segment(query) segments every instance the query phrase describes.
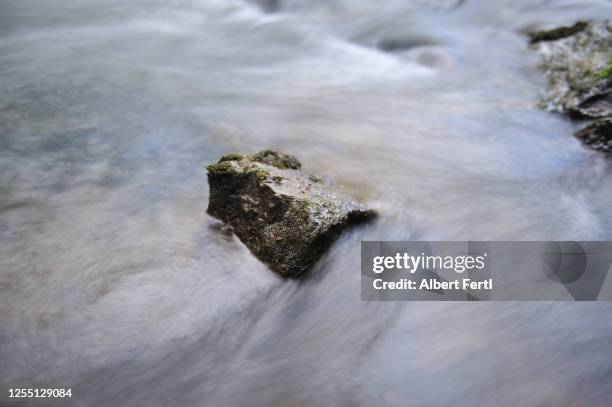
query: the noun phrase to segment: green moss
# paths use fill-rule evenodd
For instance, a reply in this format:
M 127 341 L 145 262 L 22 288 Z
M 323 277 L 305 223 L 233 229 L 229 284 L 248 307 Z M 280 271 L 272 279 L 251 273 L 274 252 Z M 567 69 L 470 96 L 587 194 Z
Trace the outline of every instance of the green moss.
M 294 204 L 289 207 L 284 216 L 285 221 L 290 225 L 302 225 L 307 220 L 310 206 L 308 202 L 303 200 L 297 200 Z
M 254 166 L 249 168 L 245 171 L 245 174 L 254 174 L 259 181 L 261 182 L 265 182 L 270 177 L 270 173 L 266 170 L 262 168 L 256 167 L 258 166 Z
M 297 200 L 290 204 L 283 216 L 282 221 L 271 224 L 266 229 L 266 233 L 274 243 L 279 251 L 281 258 L 291 257 L 291 252 L 295 250 L 294 245 L 296 241 L 308 240 L 308 236 L 313 230 L 308 226 L 310 205 L 307 201 Z M 282 237 L 282 241 L 276 241 L 278 236 Z
M 222 156 L 218 161 L 218 163 L 224 162 L 227 161 L 240 161 L 248 158 L 248 157 L 242 154 L 236 153 L 230 153 Z
M 270 176 L 270 173 L 266 170 L 254 164 L 243 166 L 231 163 L 235 160 L 230 161 L 226 160 L 220 160 L 219 162 L 207 166 L 208 174 L 211 175 L 255 175 L 260 182 L 266 182 Z
M 216 175 L 227 174 L 235 173 L 235 170 L 229 162 L 225 161 L 226 162 L 220 162 L 213 164 L 207 166 L 208 173 L 212 175 Z
M 612 78 L 612 60 L 611 58 L 607 66 L 595 72 L 593 76 L 594 80 L 597 81 L 608 79 L 608 80 Z
M 258 169 L 255 173 L 257 178 L 262 182 L 267 180 L 270 175 L 271 174 L 267 171 L 262 169 Z
M 254 155 L 252 158 L 255 161 L 274 166 L 280 169 L 297 169 L 301 168 L 301 163 L 294 156 L 285 154 L 280 154 L 272 150 L 264 150 Z

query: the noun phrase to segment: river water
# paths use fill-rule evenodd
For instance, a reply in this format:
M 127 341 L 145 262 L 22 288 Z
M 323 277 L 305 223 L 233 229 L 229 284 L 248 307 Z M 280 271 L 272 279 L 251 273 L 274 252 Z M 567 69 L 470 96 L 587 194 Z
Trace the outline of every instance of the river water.
M 359 240 L 538 240 L 612 240 L 612 164 L 601 155 L 584 148 L 571 136 L 578 125 L 536 107 L 546 83 L 524 33 L 534 28 L 612 16 L 612 2 L 601 0 L 487 0 L 443 1 L 288 0 L 251 2 L 228 0 L 104 1 L 2 0 L 0 6 L 0 385 L 5 404 L 7 387 L 47 386 L 72 388 L 73 398 L 48 404 L 87 406 L 517 406 L 603 406 L 612 404 L 612 305 L 605 303 L 369 303 L 360 302 Z M 308 170 L 328 176 L 380 212 L 379 221 L 343 234 L 304 282 L 282 281 L 254 259 L 248 250 L 204 213 L 209 193 L 203 166 L 227 151 L 253 152 L 267 147 L 296 154 Z

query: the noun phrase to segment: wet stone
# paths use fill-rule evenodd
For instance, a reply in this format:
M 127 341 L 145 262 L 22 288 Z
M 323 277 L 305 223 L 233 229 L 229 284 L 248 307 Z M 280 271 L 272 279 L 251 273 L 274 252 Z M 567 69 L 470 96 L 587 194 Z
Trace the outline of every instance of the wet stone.
M 576 137 L 584 143 L 595 150 L 607 153 L 612 153 L 612 118 L 602 119 L 595 121 L 576 133 Z
M 549 81 L 548 92 L 542 100 L 542 105 L 549 110 L 568 114 L 573 117 L 592 118 L 598 118 L 609 117 L 612 113 L 612 23 L 605 21 L 601 22 L 578 23 L 572 27 L 564 27 L 547 32 L 541 32 L 532 38 L 532 48 L 542 54 L 542 66 Z M 536 42 L 534 38 L 541 39 Z
M 252 252 L 259 259 L 280 275 L 287 277 L 296 277 L 309 269 L 346 227 L 373 218 L 374 212 L 349 197 L 320 178 L 301 170 L 301 163 L 293 156 L 266 150 L 254 155 L 228 154 L 207 167 L 210 192 L 209 205 L 207 211 L 210 215 L 232 226 L 235 234 Z

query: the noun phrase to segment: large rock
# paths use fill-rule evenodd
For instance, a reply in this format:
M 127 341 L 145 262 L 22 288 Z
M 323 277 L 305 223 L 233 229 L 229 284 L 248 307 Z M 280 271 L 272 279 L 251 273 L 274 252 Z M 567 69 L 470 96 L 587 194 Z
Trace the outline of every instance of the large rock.
M 612 24 L 607 21 L 602 22 L 580 22 L 571 27 L 563 27 L 548 31 L 542 31 L 531 35 L 532 48 L 539 51 L 543 56 L 543 64 L 549 83 L 548 93 L 542 100 L 543 105 L 550 110 L 565 113 L 575 117 L 599 118 L 612 116 L 612 54 Z
M 321 179 L 300 170 L 301 165 L 295 157 L 267 150 L 254 155 L 229 154 L 220 158 L 218 162 L 207 167 L 210 193 L 208 213 L 232 226 L 236 235 L 254 254 L 274 271 L 286 277 L 298 276 L 312 265 L 344 228 L 372 217 L 374 213 L 325 183 Z

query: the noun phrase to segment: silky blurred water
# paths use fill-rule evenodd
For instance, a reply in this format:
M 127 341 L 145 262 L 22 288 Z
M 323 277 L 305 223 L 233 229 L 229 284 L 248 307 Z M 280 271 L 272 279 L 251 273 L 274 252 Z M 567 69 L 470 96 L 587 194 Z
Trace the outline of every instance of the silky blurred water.
M 92 1 L 1 0 L 0 5 L 0 385 L 4 404 L 7 387 L 47 386 L 73 388 L 73 398 L 46 404 L 85 406 L 523 406 L 603 406 L 612 404 L 612 305 L 605 303 L 364 303 L 360 301 L 359 240 L 488 240 L 612 240 L 612 167 L 608 159 L 585 148 L 571 136 L 579 125 L 538 109 L 537 100 L 547 86 L 535 54 L 527 49 L 526 31 L 587 18 L 612 18 L 612 3 L 604 0 L 292 1 Z M 309 280 L 282 281 L 257 262 L 245 247 L 204 214 L 209 193 L 203 166 L 227 151 L 252 152 L 268 147 L 296 154 L 308 170 L 329 176 L 382 214 L 377 222 L 346 233 L 316 266 Z

